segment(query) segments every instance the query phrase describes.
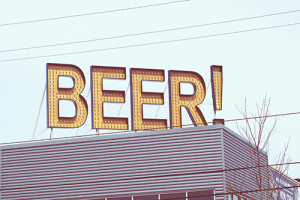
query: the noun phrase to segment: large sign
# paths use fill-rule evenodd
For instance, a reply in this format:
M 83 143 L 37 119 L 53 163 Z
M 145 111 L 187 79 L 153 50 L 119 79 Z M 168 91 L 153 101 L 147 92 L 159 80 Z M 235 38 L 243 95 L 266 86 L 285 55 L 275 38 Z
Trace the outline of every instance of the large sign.
M 47 111 L 48 121 L 47 123 L 49 128 L 76 128 L 81 126 L 85 123 L 88 113 L 88 106 L 85 98 L 81 94 L 85 86 L 85 76 L 81 69 L 73 65 L 48 63 L 47 66 Z M 203 102 L 206 94 L 206 88 L 205 83 L 201 75 L 195 72 L 170 70 L 168 74 L 169 102 L 170 128 L 182 128 L 181 106 L 186 109 L 192 121 L 195 126 L 205 126 L 207 123 L 201 111 L 197 106 Z M 91 81 L 92 129 L 112 129 L 129 130 L 128 118 L 108 117 L 103 116 L 103 102 L 125 103 L 125 91 L 103 90 L 103 79 L 126 79 L 126 68 L 120 67 L 91 66 L 90 71 L 91 77 Z M 162 130 L 168 127 L 167 119 L 143 119 L 143 104 L 155 104 L 160 105 L 164 104 L 164 93 L 143 92 L 142 87 L 143 81 L 156 81 L 165 82 L 165 71 L 161 69 L 148 69 L 130 68 L 131 108 L 131 130 Z M 211 76 L 214 110 L 222 110 L 222 66 L 211 66 Z M 76 113 L 74 117 L 61 117 L 59 114 L 59 100 L 68 100 L 73 101 L 76 109 Z M 59 76 L 67 76 L 72 78 L 74 84 L 72 88 L 59 88 Z M 192 95 L 184 95 L 180 93 L 180 83 L 183 82 L 193 84 L 194 92 Z

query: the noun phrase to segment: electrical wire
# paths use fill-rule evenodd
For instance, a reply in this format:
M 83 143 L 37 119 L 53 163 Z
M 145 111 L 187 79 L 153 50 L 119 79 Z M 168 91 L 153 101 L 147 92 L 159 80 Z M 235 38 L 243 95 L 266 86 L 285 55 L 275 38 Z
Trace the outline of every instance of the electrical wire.
M 300 112 L 294 112 L 292 113 L 285 113 L 272 115 L 260 116 L 256 117 L 244 118 L 234 119 L 224 120 L 224 122 L 231 122 L 244 120 L 248 120 L 261 118 L 266 117 L 266 118 L 271 117 L 277 117 L 282 116 L 295 115 L 300 114 Z M 15 144 L 32 142 L 47 141 L 50 139 L 41 139 L 39 140 L 21 141 L 17 142 L 1 143 L 0 144 L 0 145 Z M 123 131 L 114 132 L 114 134 L 121 133 L 128 133 L 136 131 L 154 131 L 157 129 L 161 129 L 162 127 L 158 128 L 157 128 L 138 130 L 133 130 Z M 98 134 L 92 134 L 88 135 L 80 135 L 68 137 L 52 138 L 55 139 L 66 139 L 82 137 L 91 136 L 98 136 Z M 177 126 L 168 126 L 164 128 L 166 128 L 183 127 L 199 125 L 204 125 L 206 123 L 197 123 L 195 124 L 188 124 Z M 112 133 L 110 132 L 106 132 L 108 133 L 102 133 L 102 135 L 107 135 Z M 206 122 L 207 125 L 208 124 L 213 124 L 213 122 Z M 88 132 L 92 130 L 92 129 L 88 131 Z
M 109 48 L 99 49 L 90 50 L 73 52 L 57 54 L 46 55 L 38 56 L 27 57 L 11 59 L 4 60 L 0 60 L 0 62 L 17 61 L 22 60 L 33 59 L 50 57 L 59 56 L 71 55 L 78 54 L 96 52 L 113 50 L 129 48 L 137 47 L 154 45 L 159 44 L 171 43 L 176 42 L 186 41 L 198 39 L 213 37 L 228 35 L 243 33 L 257 31 L 270 29 L 299 25 L 300 23 L 300 22 L 296 23 L 288 24 L 274 26 L 266 27 L 237 31 L 222 33 L 209 35 L 194 37 L 186 38 L 171 40 L 160 41 L 156 42 L 139 44 L 125 46 L 113 47 Z
M 286 113 L 280 114 L 270 115 L 262 116 L 254 117 L 244 118 L 234 119 L 224 120 L 224 122 L 231 122 L 235 121 L 248 120 L 257 119 L 267 117 L 265 118 L 273 117 L 286 116 L 291 115 L 295 115 L 300 114 L 300 112 L 295 112 L 291 113 Z M 212 122 L 207 122 L 210 123 L 214 123 Z M 190 125 L 194 125 L 192 124 L 187 124 Z M 200 124 L 199 122 L 198 124 L 200 125 Z M 204 123 L 201 123 L 201 125 L 202 124 Z M 181 125 L 184 126 L 186 125 Z
M 286 116 L 291 115 L 295 115 L 300 114 L 300 112 L 294 112 L 292 113 L 287 113 L 271 115 L 262 116 L 254 117 L 244 118 L 234 119 L 224 120 L 224 122 L 229 122 L 245 120 L 249 120 L 262 118 L 267 117 L 265 118 L 273 117 Z M 213 124 L 215 122 L 208 122 L 204 123 L 201 123 L 189 124 L 174 126 L 168 126 L 165 128 L 179 128 L 188 126 L 203 125 L 209 124 Z M 143 129 L 143 131 L 146 130 L 150 130 L 148 131 L 159 129 L 163 128 L 162 127 L 158 127 L 158 128 L 147 129 Z M 137 131 L 139 131 L 138 129 Z M 140 131 L 142 131 L 141 129 Z M 117 133 L 116 131 L 115 133 Z
M 21 48 L 5 50 L 0 51 L 0 53 L 16 51 L 24 50 L 28 50 L 35 49 L 51 47 L 68 45 L 75 44 L 85 43 L 98 41 L 105 40 L 115 39 L 127 37 L 137 36 L 151 34 L 166 32 L 173 31 L 188 29 L 201 27 L 215 25 L 229 23 L 241 21 L 254 19 L 267 17 L 279 15 L 288 14 L 292 13 L 299 12 L 300 10 L 294 10 L 292 11 L 291 11 L 276 13 L 251 17 L 223 21 L 210 23 L 196 25 L 190 26 L 180 27 L 155 31 L 137 33 L 133 34 L 128 34 L 116 36 L 101 38 L 87 40 L 71 42 L 54 44 L 37 46 Z
M 186 2 L 191 0 L 178 0 L 180 1 L 175 1 L 163 3 L 147 5 L 143 6 L 132 7 L 120 9 L 111 10 L 98 12 L 81 14 L 73 15 L 58 17 L 43 19 L 33 20 L 29 21 L 17 22 L 2 24 L 0 24 L 0 28 L 2 26 L 8 26 L 15 25 L 32 23 L 49 21 L 56 20 L 64 19 L 69 18 L 80 17 L 94 15 L 110 13 L 115 12 L 125 11 L 137 9 L 152 7 L 165 5 L 177 3 Z
M 89 181 L 85 181 L 80 183 L 74 183 L 62 184 L 50 185 L 30 187 L 12 188 L 5 188 L 7 189 L 0 188 L 0 192 L 1 191 L 20 190 L 37 188 L 52 187 L 64 186 L 69 185 L 69 186 L 74 185 L 88 184 L 103 183 L 119 181 L 139 180 L 142 179 L 161 178 L 165 177 L 180 176 L 193 175 L 200 174 L 215 173 L 219 173 L 228 171 L 239 170 L 243 170 L 253 168 L 257 168 L 258 166 L 254 167 L 236 168 L 227 169 L 223 170 L 209 170 L 197 172 L 177 173 L 167 174 L 163 175 L 147 176 L 131 178 L 116 179 L 110 180 Z M 293 164 L 300 164 L 300 162 L 296 162 Z M 285 163 L 281 163 L 281 165 L 287 164 Z M 300 185 L 298 186 L 299 188 L 300 186 Z M 288 163 L 289 164 L 292 162 Z M 262 190 L 257 190 L 260 191 Z
M 285 113 L 272 115 L 260 116 L 256 117 L 244 118 L 234 119 L 224 120 L 224 122 L 229 122 L 245 120 L 249 120 L 261 118 L 267 117 L 265 118 L 273 117 L 286 116 L 291 115 L 295 115 L 300 114 L 300 112 L 294 112 L 292 113 Z M 189 126 L 202 125 L 208 124 L 212 124 L 215 122 L 208 122 L 204 123 L 201 123 L 189 124 L 174 126 L 168 126 L 165 128 L 180 128 Z M 160 127 L 156 128 L 148 129 L 138 130 L 134 130 L 137 131 L 151 131 L 163 128 L 164 127 Z M 131 132 L 133 131 L 122 131 L 118 132 L 113 132 L 116 133 L 120 133 Z M 106 134 L 105 132 L 104 134 Z

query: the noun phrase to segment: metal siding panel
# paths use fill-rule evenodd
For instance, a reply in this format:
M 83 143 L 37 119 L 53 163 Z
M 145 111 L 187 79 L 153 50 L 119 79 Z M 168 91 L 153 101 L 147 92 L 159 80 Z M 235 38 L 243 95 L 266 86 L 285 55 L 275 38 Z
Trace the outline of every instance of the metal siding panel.
M 225 152 L 224 147 L 224 132 L 222 128 L 221 131 L 221 140 L 222 156 L 222 169 L 225 170 L 225 154 L 224 150 Z M 226 178 L 225 174 L 225 171 L 222 172 L 223 184 L 223 193 L 227 193 L 226 187 L 225 176 Z M 224 199 L 226 199 L 225 195 L 224 194 Z
M 147 147 L 156 144 L 158 145 L 165 144 L 166 147 L 175 145 L 176 144 L 184 142 L 187 140 L 194 139 L 194 134 L 198 134 L 198 132 L 191 132 L 187 135 L 182 136 L 185 132 L 180 135 L 176 135 L 167 137 L 164 135 L 158 135 L 156 134 L 154 138 L 150 138 L 145 142 L 141 136 L 136 136 L 136 140 L 131 137 L 127 138 L 111 138 L 102 139 L 103 136 L 98 136 L 98 140 L 87 141 L 89 146 L 89 150 L 85 151 L 88 153 L 92 153 L 96 150 L 105 150 L 108 152 L 113 149 L 112 145 L 116 143 L 116 139 L 118 145 L 127 147 L 127 149 L 125 150 L 132 149 L 135 147 L 141 148 L 143 146 Z M 29 156 L 32 152 L 36 157 L 36 151 L 39 150 L 39 155 L 44 156 L 52 156 L 52 150 L 59 151 L 63 156 L 65 151 L 68 154 L 72 153 L 82 153 L 78 148 L 87 146 L 86 145 L 85 141 L 81 141 L 81 143 L 75 142 L 72 144 L 64 144 L 66 145 L 60 143 L 55 145 L 51 144 L 47 145 L 34 147 L 35 146 L 28 146 L 17 148 L 13 147 L 9 149 L 12 155 L 5 155 L 5 157 L 19 158 L 17 153 L 22 152 L 26 153 L 26 156 Z M 139 139 L 141 143 L 132 143 Z M 205 136 L 198 135 L 198 140 Z M 207 133 L 215 133 L 215 131 L 207 131 Z M 172 139 L 172 144 L 169 140 Z M 15 156 L 13 155 L 15 152 Z
M 185 173 L 191 173 L 208 170 L 218 170 L 223 169 L 220 127 L 214 126 L 212 127 L 197 127 L 184 130 L 169 130 L 131 134 L 120 136 L 99 136 L 97 139 L 93 138 L 80 140 L 76 139 L 48 142 L 29 144 L 15 145 L 2 147 L 2 192 L 3 198 L 9 200 L 41 199 L 45 200 L 74 199 L 85 199 L 91 197 L 109 197 L 114 195 L 139 194 L 156 192 L 160 193 L 172 190 L 183 190 L 215 188 L 216 193 L 223 193 L 223 173 L 215 173 L 183 175 Z M 177 176 L 165 176 L 176 172 Z M 216 199 L 224 199 L 217 195 Z
M 100 135 L 101 138 L 99 138 L 99 135 L 95 136 L 88 136 L 72 138 L 73 139 L 67 138 L 56 138 L 52 140 L 43 141 L 45 140 L 37 141 L 26 141 L 8 144 L 4 144 L 0 146 L 0 149 L 9 149 L 13 151 L 13 149 L 18 149 L 26 147 L 30 147 L 35 148 L 41 150 L 40 147 L 46 148 L 48 147 L 55 146 L 59 147 L 60 143 L 64 147 L 74 146 L 81 145 L 77 143 L 81 143 L 88 142 L 92 143 L 94 141 L 98 143 L 100 139 L 103 140 L 109 139 L 109 141 L 126 139 L 127 143 L 130 139 L 134 142 L 136 137 L 153 136 L 153 135 L 162 136 L 168 136 L 169 134 L 180 133 L 197 133 L 203 131 L 207 132 L 211 131 L 213 132 L 225 126 L 216 125 L 214 126 L 207 126 L 197 127 L 178 129 L 172 129 L 156 131 L 134 132 L 119 133 L 109 134 Z
M 148 192 L 155 191 L 154 189 L 158 190 L 158 186 L 160 191 L 165 191 L 167 192 L 171 189 L 169 184 L 172 180 L 174 183 L 171 188 L 174 189 L 182 189 L 184 184 L 191 189 L 195 188 L 196 189 L 208 187 L 210 186 L 215 187 L 222 187 L 222 184 L 218 185 L 221 181 L 218 176 L 215 182 L 210 175 L 205 177 L 198 177 L 191 179 L 183 176 L 180 180 L 173 178 L 169 180 L 144 180 L 143 182 L 139 181 L 126 182 L 114 183 L 113 187 L 107 184 L 97 185 L 88 184 L 86 189 L 81 186 L 67 187 L 68 190 L 60 186 L 56 187 L 55 194 L 56 199 L 61 193 L 68 196 L 70 192 L 71 194 L 77 196 L 83 193 L 86 195 L 90 195 L 95 194 L 102 195 L 121 194 L 125 193 L 132 194 L 130 189 L 138 190 L 141 192 Z M 25 194 L 25 190 L 22 194 L 16 195 L 14 191 L 9 192 L 12 194 L 7 193 L 7 195 L 14 195 L 15 198 L 32 198 L 32 195 L 37 195 L 42 198 L 46 194 L 48 197 L 48 192 L 47 188 L 45 189 L 32 189 L 28 191 L 30 194 Z M 209 183 L 206 181 L 195 184 L 199 178 L 203 179 L 204 178 L 210 179 Z M 193 183 L 186 184 L 186 180 Z M 144 190 L 147 185 L 147 191 Z M 167 183 L 163 184 L 163 181 Z M 99 187 L 101 189 L 99 192 Z M 205 187 L 202 186 L 205 185 Z M 81 191 L 84 190 L 84 192 Z
M 250 154 L 248 149 L 249 147 L 249 143 L 242 139 L 234 133 L 224 129 L 224 141 L 225 159 L 225 163 L 226 169 L 237 168 L 243 168 L 252 165 L 251 160 Z M 229 181 L 232 185 L 234 183 L 238 186 L 232 186 L 242 190 L 256 190 L 258 189 L 255 181 L 253 169 L 248 169 L 246 170 L 232 171 L 226 172 L 226 178 L 227 188 L 231 187 L 228 185 Z M 262 170 L 262 176 L 265 177 L 263 184 L 267 189 L 269 184 L 267 170 Z M 256 193 L 247 193 L 246 195 L 259 200 L 260 196 Z M 261 154 L 262 162 L 268 164 L 268 159 L 266 154 Z
M 16 165 L 14 164 L 22 163 L 24 159 L 28 160 L 35 165 L 34 161 L 38 163 L 44 163 L 43 159 L 47 161 L 52 158 L 56 160 L 60 158 L 63 160 L 67 159 L 68 160 L 79 162 L 83 162 L 90 157 L 93 157 L 93 155 L 99 156 L 99 151 L 100 151 L 102 158 L 110 158 L 110 160 L 125 156 L 129 153 L 133 153 L 134 150 L 138 151 L 131 155 L 129 154 L 130 158 L 135 158 L 139 157 L 143 158 L 145 156 L 144 152 L 140 152 L 140 148 L 125 148 L 120 145 L 119 144 L 118 148 L 122 148 L 122 152 L 114 152 L 114 149 L 110 149 L 109 153 L 105 153 L 104 148 L 100 148 L 92 153 L 86 152 L 82 152 L 81 155 L 76 154 L 74 155 L 71 151 L 67 154 L 63 154 L 59 151 L 55 149 L 51 150 L 52 154 L 51 156 L 38 154 L 36 153 L 32 156 L 27 157 L 26 152 L 17 152 L 9 155 L 13 155 L 13 159 L 12 156 L 8 156 L 6 155 L 2 157 L 5 159 L 5 166 L 9 166 L 9 164 Z M 216 146 L 219 142 L 218 139 L 209 138 L 211 139 L 203 142 L 191 141 L 186 141 L 190 143 L 190 145 L 184 148 L 193 148 L 195 152 L 199 149 L 204 152 L 208 152 Z M 172 149 L 169 147 L 161 147 L 159 146 L 155 149 L 151 149 L 147 150 L 148 153 L 152 153 L 158 156 L 160 152 L 164 154 L 166 153 L 163 151 L 168 151 L 168 154 L 176 155 L 175 151 L 176 151 L 177 146 L 181 146 L 181 144 L 177 145 L 173 144 L 172 147 L 174 151 L 169 151 Z M 87 148 L 88 145 L 83 147 L 78 147 L 78 151 L 82 151 L 82 150 Z M 26 154 L 20 158 L 19 156 L 20 153 Z M 156 146 L 152 142 L 152 144 L 148 146 Z M 203 147 L 198 147 L 200 143 Z M 57 151 L 59 154 L 55 154 Z M 203 148 L 205 145 L 205 149 Z

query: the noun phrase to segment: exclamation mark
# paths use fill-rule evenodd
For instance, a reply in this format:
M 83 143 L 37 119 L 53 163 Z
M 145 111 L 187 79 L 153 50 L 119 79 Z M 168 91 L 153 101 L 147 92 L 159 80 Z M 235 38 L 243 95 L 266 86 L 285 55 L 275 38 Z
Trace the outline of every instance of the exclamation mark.
M 211 68 L 211 75 L 212 93 L 213 102 L 215 117 L 216 115 L 216 111 L 218 110 L 222 110 L 222 99 L 223 83 L 223 79 L 222 66 L 212 65 Z M 213 124 L 223 124 L 224 126 L 224 119 L 216 119 L 216 118 L 213 120 Z

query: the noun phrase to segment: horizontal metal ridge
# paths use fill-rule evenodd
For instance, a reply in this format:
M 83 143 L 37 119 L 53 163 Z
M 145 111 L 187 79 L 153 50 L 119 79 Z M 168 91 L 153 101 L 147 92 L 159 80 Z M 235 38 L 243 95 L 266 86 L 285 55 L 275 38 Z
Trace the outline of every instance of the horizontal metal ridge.
M 85 171 L 86 172 L 82 172 L 82 170 L 77 171 L 73 170 L 72 171 L 67 168 L 62 170 L 56 170 L 50 171 L 45 170 L 45 171 L 41 173 L 37 173 L 31 172 L 32 173 L 24 172 L 18 172 L 15 173 L 13 172 L 9 174 L 7 173 L 2 177 L 4 182 L 7 178 L 8 177 L 12 178 L 22 176 L 25 174 L 29 178 L 33 178 L 36 176 L 46 177 L 50 175 L 61 174 L 63 171 L 63 176 L 65 176 L 69 174 L 82 173 L 82 174 L 94 172 L 98 175 L 106 175 L 110 173 L 116 174 L 130 171 L 132 169 L 131 173 L 135 173 L 136 172 L 132 170 L 137 170 L 141 168 L 135 167 L 128 167 L 126 168 L 120 168 L 114 169 L 116 168 L 111 168 L 111 170 L 105 170 L 97 169 L 94 168 L 90 170 L 88 169 L 83 171 Z M 187 164 L 183 163 L 183 164 L 159 166 L 161 165 L 149 165 L 148 169 L 152 167 L 153 169 L 153 167 L 158 170 L 162 169 L 166 169 L 166 173 L 168 168 L 170 169 L 175 168 L 184 168 L 187 166 L 192 165 L 198 169 L 204 168 L 204 167 L 208 168 L 212 168 L 216 166 L 221 166 L 221 162 L 216 160 L 217 161 L 207 161 L 200 163 L 201 162 L 196 163 L 192 163 L 188 162 Z M 144 167 L 146 168 L 142 170 L 146 170 L 148 168 Z
M 137 157 L 129 156 L 124 156 L 119 159 L 115 158 L 91 157 L 84 160 L 81 159 L 68 161 L 69 159 L 62 160 L 61 158 L 54 160 L 50 159 L 42 162 L 41 163 L 37 162 L 33 162 L 27 163 L 26 168 L 36 167 L 37 168 L 41 167 L 42 168 L 46 166 L 55 164 L 55 168 L 59 168 L 68 165 L 68 166 L 72 165 L 76 165 L 81 166 L 81 165 L 92 166 L 96 165 L 103 168 L 116 165 L 119 162 L 124 161 L 123 164 L 126 165 L 142 165 L 149 162 L 154 163 L 163 162 L 161 163 L 167 162 L 171 162 L 178 161 L 178 162 L 186 160 L 193 160 L 211 158 L 219 158 L 221 154 L 220 150 L 216 150 L 212 151 L 198 151 L 188 152 L 185 154 L 165 154 L 161 155 L 155 154 L 151 157 L 135 156 Z M 6 164 L 2 166 L 4 171 L 20 167 L 24 170 L 23 166 L 19 166 L 23 163 L 18 164 Z
M 125 174 L 119 173 L 120 174 L 115 174 L 99 175 L 95 173 L 84 174 L 80 173 L 76 173 L 69 175 L 54 175 L 48 174 L 45 176 L 26 177 L 26 176 L 15 178 L 14 177 L 2 180 L 3 187 L 7 187 L 11 185 L 19 184 L 21 185 L 25 184 L 27 185 L 35 183 L 40 184 L 44 184 L 48 182 L 54 182 L 61 181 L 59 182 L 70 181 L 81 180 L 86 179 L 91 180 L 100 179 L 103 181 L 108 181 L 112 180 L 125 179 L 130 177 L 130 179 L 141 178 L 149 178 L 159 176 L 165 176 L 192 175 L 198 175 L 205 176 L 218 173 L 219 174 L 222 172 L 213 172 L 207 173 L 210 171 L 221 170 L 221 166 L 211 167 L 208 171 L 206 168 L 202 169 L 193 169 L 189 168 L 177 169 L 168 169 L 168 171 L 146 171 L 138 173 Z
M 100 181 L 105 182 L 109 182 L 130 179 L 136 180 L 147 179 L 152 179 L 156 177 L 157 178 L 161 177 L 163 179 L 170 179 L 174 177 L 185 176 L 191 176 L 193 175 L 203 179 L 214 176 L 215 175 L 221 179 L 220 172 L 216 173 L 194 174 L 188 175 L 188 173 L 192 173 L 197 171 L 188 171 L 183 174 L 178 170 L 176 171 L 169 170 L 171 171 L 167 173 L 153 173 L 149 174 L 145 173 L 141 174 L 134 174 L 129 177 L 128 175 L 118 176 L 103 176 L 105 177 L 99 176 L 100 177 L 94 176 L 76 177 L 71 179 L 69 178 L 61 180 L 62 179 L 42 179 L 34 181 L 26 181 L 26 179 L 20 180 L 18 182 L 12 183 L 11 182 L 7 183 L 3 182 L 2 189 L 5 189 L 15 187 L 17 188 L 22 187 L 43 186 L 51 185 L 55 185 L 59 183 L 62 184 L 70 184 L 75 183 L 90 182 L 102 180 Z
M 31 147 L 31 146 L 24 148 L 4 149 L 1 151 L 6 152 L 6 157 L 17 155 L 19 153 L 24 153 L 28 154 L 33 153 L 33 154 L 38 152 L 42 153 L 46 152 L 46 154 L 55 150 L 63 152 L 66 148 L 70 151 L 75 151 L 81 147 L 87 148 L 85 147 L 89 146 L 92 150 L 93 148 L 97 149 L 106 147 L 108 149 L 115 145 L 120 146 L 131 148 L 137 147 L 140 148 L 144 146 L 160 145 L 167 146 L 179 144 L 183 142 L 193 141 L 197 141 L 201 142 L 203 139 L 208 141 L 211 140 L 220 140 L 220 134 L 210 134 L 208 135 L 202 135 L 196 137 L 192 135 L 183 136 L 179 137 L 179 135 L 176 140 L 168 140 L 170 139 L 163 140 L 159 138 L 149 138 L 142 140 L 137 139 L 132 141 L 124 141 L 120 140 L 120 141 L 116 140 L 112 141 L 108 140 L 109 141 L 88 141 L 70 145 L 71 144 L 55 144 L 35 147 L 35 146 Z
M 145 140 L 145 139 L 162 140 L 165 138 L 165 141 L 169 141 L 172 139 L 179 137 L 195 137 L 195 135 L 198 137 L 205 137 L 205 135 L 211 135 L 212 133 L 216 134 L 220 134 L 220 130 L 218 129 L 206 130 L 208 131 L 191 130 L 173 129 L 170 129 L 174 132 L 168 132 L 160 133 L 163 131 L 157 131 L 130 133 L 129 134 L 123 133 L 119 134 L 101 135 L 90 137 L 77 138 L 71 139 L 57 140 L 38 142 L 27 143 L 21 144 L 15 144 L 0 146 L 0 149 L 4 150 L 8 150 L 12 151 L 20 149 L 28 150 L 29 146 L 32 150 L 36 149 L 40 149 L 41 147 L 48 148 L 52 148 L 52 146 L 60 147 L 60 145 L 71 147 L 77 146 L 83 143 L 91 143 L 89 144 L 98 143 L 104 143 L 117 141 L 118 142 L 130 143 L 130 141 Z M 162 130 L 165 131 L 167 130 Z
M 213 176 L 208 176 L 204 179 L 198 180 L 201 176 L 196 176 L 190 177 L 186 176 L 167 178 L 164 179 L 160 178 L 161 179 L 156 178 L 140 180 L 128 181 L 118 181 L 110 182 L 96 183 L 98 182 L 92 183 L 82 182 L 80 183 L 60 184 L 37 187 L 18 188 L 6 189 L 1 192 L 8 194 L 13 194 L 20 193 L 24 195 L 26 190 L 29 194 L 32 192 L 37 191 L 41 194 L 45 193 L 46 195 L 49 190 L 55 194 L 58 194 L 60 189 L 66 192 L 65 188 L 71 188 L 74 190 L 69 190 L 70 193 L 74 192 L 75 189 L 76 191 L 83 190 L 87 190 L 87 192 L 90 190 L 101 190 L 106 191 L 110 188 L 115 190 L 119 189 L 134 188 L 142 185 L 145 187 L 147 186 L 158 187 L 161 185 L 169 185 L 169 186 L 182 184 L 187 184 L 192 183 L 200 185 L 200 184 L 211 185 L 217 185 L 221 183 L 221 179 L 218 175 Z
M 229 142 L 234 140 L 236 144 L 237 143 L 241 145 L 240 146 L 244 145 L 249 146 L 250 143 L 244 138 L 243 137 L 236 134 L 232 135 L 234 134 L 227 132 L 225 132 L 224 136 L 225 140 L 227 140 Z M 267 154 L 263 149 L 262 152 L 264 155 L 268 155 Z
M 195 153 L 203 153 L 208 152 L 210 151 L 206 151 L 202 150 L 204 151 L 191 151 L 186 154 L 179 154 L 179 152 L 176 156 L 176 153 L 168 154 L 157 154 L 152 156 L 146 157 L 145 155 L 144 159 L 142 156 L 132 157 L 125 157 L 121 159 L 102 159 L 101 164 L 105 165 L 106 163 L 110 163 L 115 161 L 120 163 L 122 160 L 124 164 L 144 162 L 153 162 L 164 159 L 172 159 L 167 155 L 174 155 L 177 159 L 181 156 L 183 160 L 185 155 L 186 156 L 190 156 L 190 154 Z M 18 165 L 14 166 L 10 166 L 6 168 L 4 164 L 3 168 L 3 171 L 18 169 L 22 168 L 20 169 L 33 168 L 31 167 L 38 169 L 39 167 L 43 168 L 51 166 L 59 166 L 60 162 L 55 162 L 55 160 L 49 160 L 49 162 L 33 165 L 35 166 L 26 165 L 22 166 Z M 76 165 L 80 165 L 80 163 L 84 166 L 94 162 L 88 160 L 84 161 L 80 160 L 82 161 L 72 162 L 61 162 L 63 164 L 72 165 L 72 164 Z M 221 154 L 221 151 L 215 151 L 216 155 L 217 156 Z M 197 156 L 195 156 L 195 159 L 197 159 Z M 101 159 L 101 158 L 102 157 L 98 158 Z
M 123 164 L 127 165 L 136 164 L 140 164 L 151 162 L 157 162 L 178 161 L 182 161 L 188 159 L 193 160 L 197 159 L 214 158 L 218 158 L 221 153 L 220 149 L 212 151 L 191 151 L 184 154 L 178 154 L 174 153 L 166 154 L 155 154 L 151 157 L 135 156 L 137 157 L 129 156 L 124 156 L 119 159 L 115 158 L 107 158 L 95 157 L 89 158 L 84 161 L 80 160 L 75 160 L 69 161 L 69 159 L 66 159 L 66 162 L 61 162 L 61 159 L 56 160 L 50 159 L 45 161 L 38 164 L 34 163 L 29 163 L 25 166 L 31 167 L 32 166 L 37 167 L 42 166 L 40 167 L 47 166 L 53 164 L 57 167 L 66 165 L 70 166 L 72 164 L 81 166 L 82 165 L 89 165 L 87 166 L 96 165 L 101 165 L 104 167 L 108 166 L 112 166 L 124 160 Z M 12 167 L 18 167 L 23 168 L 23 166 L 19 166 L 23 163 L 18 164 L 13 164 L 3 165 L 3 170 L 15 169 Z
M 238 153 L 239 149 L 237 148 L 232 148 L 232 150 L 228 151 L 230 150 L 225 150 L 225 156 L 233 157 L 240 156 L 240 153 Z M 248 158 L 250 158 L 251 153 L 247 152 L 248 153 L 245 153 L 241 151 L 244 157 L 245 158 L 241 158 L 238 162 L 240 163 L 241 160 L 246 161 L 247 161 Z M 267 164 L 267 156 L 266 156 L 263 154 L 260 155 L 262 161 L 265 161 Z M 228 146 L 224 146 L 228 149 L 231 148 L 230 146 L 226 147 Z M 246 158 L 247 155 L 247 160 Z
M 90 155 L 108 155 L 106 156 L 115 155 L 119 155 L 129 153 L 135 153 L 143 151 L 148 152 L 152 152 L 173 150 L 177 148 L 183 149 L 190 148 L 213 148 L 221 146 L 220 141 L 215 141 L 203 141 L 205 142 L 194 141 L 190 143 L 184 143 L 184 141 L 179 145 L 172 145 L 166 146 L 152 145 L 136 148 L 125 148 L 119 145 L 115 146 L 111 146 L 111 148 L 105 148 L 103 147 L 96 149 L 91 150 L 88 145 L 84 148 L 78 148 L 75 152 L 70 150 L 61 151 L 57 151 L 47 152 L 49 154 L 41 154 L 38 152 L 30 154 L 24 153 L 18 153 L 15 157 L 11 158 L 6 156 L 6 152 L 2 152 L 4 153 L 3 159 L 6 163 L 20 159 L 37 159 L 50 158 L 60 156 L 72 156 L 74 157 Z

